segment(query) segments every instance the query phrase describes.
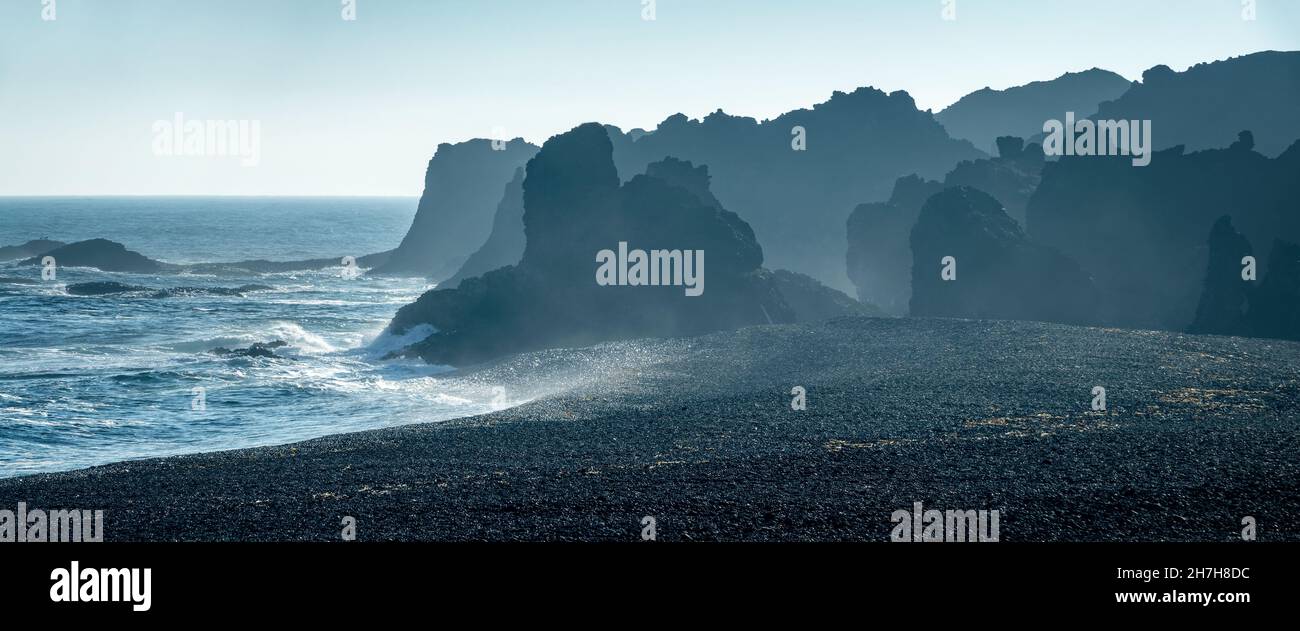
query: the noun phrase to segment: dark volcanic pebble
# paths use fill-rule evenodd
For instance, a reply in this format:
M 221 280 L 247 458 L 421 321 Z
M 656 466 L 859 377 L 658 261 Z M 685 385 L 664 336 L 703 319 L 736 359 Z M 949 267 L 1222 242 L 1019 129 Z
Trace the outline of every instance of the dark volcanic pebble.
M 815 325 L 765 326 L 689 339 L 612 343 L 589 349 L 530 353 L 477 369 L 470 376 L 506 386 L 511 396 L 563 387 L 563 391 L 499 413 L 463 420 L 334 436 L 292 445 L 157 459 L 0 481 L 0 506 L 105 509 L 105 540 L 339 540 L 342 516 L 354 516 L 360 540 L 640 540 L 642 516 L 656 516 L 658 540 L 887 540 L 891 513 L 921 500 L 927 509 L 999 509 L 1001 540 L 1238 540 L 1244 515 L 1258 519 L 1260 540 L 1300 540 L 1300 431 L 1300 343 L 1016 322 L 853 318 Z M 792 387 L 807 388 L 807 410 L 791 410 Z M 1092 388 L 1106 387 L 1108 410 L 1092 411 Z

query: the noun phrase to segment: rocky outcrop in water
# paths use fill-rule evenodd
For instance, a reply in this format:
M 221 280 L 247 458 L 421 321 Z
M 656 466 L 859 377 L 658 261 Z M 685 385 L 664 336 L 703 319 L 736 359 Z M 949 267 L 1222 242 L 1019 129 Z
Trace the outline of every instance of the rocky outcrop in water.
M 6 261 L 39 256 L 51 250 L 68 245 L 64 242 L 47 239 L 38 239 L 28 241 L 22 244 L 0 247 L 0 261 Z
M 1034 320 L 1086 324 L 1097 322 L 1097 291 L 1088 275 L 1073 260 L 1054 249 L 1031 242 L 996 199 L 971 187 L 952 187 L 933 196 L 924 204 L 910 238 L 913 255 L 912 315 L 990 319 Z
M 156 273 L 166 271 L 175 271 L 178 267 L 151 259 L 137 252 L 128 250 L 122 244 L 104 239 L 91 239 L 70 244 L 50 250 L 40 255 L 21 261 L 19 265 L 40 265 L 45 256 L 53 257 L 58 267 L 89 267 L 111 272 Z
M 214 348 L 210 352 L 216 355 L 227 357 L 266 358 L 280 358 L 285 359 L 275 353 L 274 349 L 281 348 L 287 346 L 287 342 L 280 340 L 276 340 L 271 342 L 265 343 L 259 342 L 251 344 L 248 348 L 230 349 L 223 347 Z
M 424 191 L 411 227 L 399 246 L 384 263 L 371 272 L 377 274 L 425 276 L 439 282 L 453 275 L 486 240 L 492 230 L 495 210 L 501 200 L 502 186 L 537 152 L 537 147 L 517 138 L 508 142 L 478 139 L 461 143 L 439 145 L 427 168 Z
M 455 289 L 434 289 L 398 312 L 388 331 L 399 335 L 421 324 L 431 324 L 437 332 L 406 350 L 433 363 L 461 365 L 530 349 L 586 345 L 603 340 L 688 335 L 754 324 L 795 322 L 799 316 L 783 297 L 773 274 L 762 270 L 763 252 L 746 222 L 720 206 L 709 192 L 710 169 L 679 160 L 664 160 L 622 185 L 614 166 L 610 137 L 603 127 L 590 123 L 550 139 L 528 165 L 523 185 L 526 246 L 519 264 L 465 279 Z M 787 283 L 802 286 L 806 284 L 791 277 Z

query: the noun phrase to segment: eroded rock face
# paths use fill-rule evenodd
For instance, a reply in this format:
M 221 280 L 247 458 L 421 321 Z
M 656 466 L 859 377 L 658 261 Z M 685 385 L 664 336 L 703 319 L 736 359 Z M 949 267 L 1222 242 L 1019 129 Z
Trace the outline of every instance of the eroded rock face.
M 1066 111 L 1076 112 L 1080 118 L 1096 112 L 1098 104 L 1117 98 L 1130 88 L 1131 82 L 1116 73 L 1094 68 L 1083 72 L 1063 74 L 1055 79 L 1035 82 L 1002 90 L 982 89 L 967 95 L 934 116 L 953 137 L 967 139 L 986 152 L 993 152 L 996 138 L 1005 135 L 1032 137 L 1040 132 L 1044 120 L 1062 117 Z
M 1041 145 L 1033 142 L 1026 146 L 1021 138 L 1008 136 L 997 138 L 999 154 L 996 158 L 960 162 L 944 179 L 945 187 L 970 186 L 990 194 L 1002 204 L 1010 216 L 1024 227 L 1026 219 L 1026 210 L 1029 200 L 1039 185 L 1041 172 L 1045 164 L 1045 158 Z
M 1233 227 L 1230 217 L 1225 215 L 1217 220 L 1211 230 L 1208 242 L 1208 258 L 1203 289 L 1195 318 L 1188 332 L 1233 335 L 1239 335 L 1244 332 L 1246 315 L 1255 283 L 1243 278 L 1243 257 L 1253 256 L 1253 249 L 1248 240 Z M 1256 275 L 1261 272 L 1257 261 Z
M 478 276 L 493 270 L 517 264 L 522 256 L 526 245 L 523 224 L 523 190 L 524 168 L 516 169 L 515 175 L 506 186 L 494 217 L 492 231 L 487 240 L 478 250 L 473 253 L 453 276 L 440 284 L 440 288 L 454 288 L 464 279 Z
M 858 298 L 864 302 L 874 304 L 887 314 L 900 316 L 908 314 L 912 288 L 912 258 L 910 234 L 923 205 L 928 198 L 944 188 L 942 184 L 913 175 L 898 179 L 889 202 L 860 204 L 851 214 L 847 223 L 848 247 L 846 260 L 849 277 L 857 289 Z
M 477 138 L 464 143 L 440 145 L 427 168 L 424 192 L 411 227 L 398 248 L 371 273 L 380 274 L 427 276 L 437 282 L 450 277 L 488 239 L 502 192 L 502 186 L 538 151 L 536 147 L 520 139 L 502 143 Z
M 1057 248 L 1079 262 L 1092 275 L 1105 297 L 1105 322 L 1114 326 L 1183 331 L 1193 324 L 1204 285 L 1207 253 L 1204 239 L 1219 218 L 1230 211 L 1234 227 L 1253 244 L 1267 246 L 1256 254 L 1262 262 L 1268 259 L 1274 238 L 1300 242 L 1300 223 L 1295 208 L 1300 195 L 1300 150 L 1293 148 L 1274 160 L 1254 151 L 1254 135 L 1243 131 L 1229 147 L 1186 154 L 1181 147 L 1155 152 L 1148 167 L 1134 167 L 1127 156 L 1070 156 L 1044 166 L 1041 183 L 1028 205 L 1028 233 L 1035 241 Z
M 438 364 L 464 365 L 511 353 L 550 347 L 584 345 L 612 339 L 688 335 L 755 324 L 795 322 L 798 316 L 783 296 L 774 274 L 762 269 L 763 253 L 747 223 L 721 206 L 709 191 L 709 169 L 671 158 L 648 166 L 647 172 L 621 185 L 614 166 L 611 142 L 604 127 L 589 123 L 549 140 L 528 165 L 523 186 L 526 247 L 518 264 L 462 280 L 455 289 L 435 289 L 399 311 L 388 329 L 397 335 L 421 324 L 431 324 L 437 332 L 406 351 Z M 644 279 L 633 259 L 636 251 L 680 252 L 682 262 L 704 260 L 703 277 L 694 287 L 680 266 L 659 274 L 640 267 L 656 284 L 637 284 Z M 817 285 L 791 278 L 781 281 L 819 299 L 807 309 L 820 315 L 836 308 Z M 626 284 L 600 285 L 602 251 L 629 262 L 614 277 Z
M 891 315 L 904 315 L 908 312 L 912 286 L 910 234 L 923 204 L 932 195 L 952 186 L 969 186 L 988 193 L 998 200 L 1015 220 L 1023 226 L 1025 206 L 1039 183 L 1039 174 L 1045 162 L 1041 146 L 1036 144 L 1025 145 L 1023 139 L 1009 136 L 996 139 L 1000 154 L 996 158 L 962 161 L 946 175 L 943 183 L 929 181 L 915 175 L 898 179 L 889 202 L 860 204 L 851 215 L 847 222 L 848 250 L 846 258 L 848 272 L 861 300 L 876 305 Z
M 886 199 L 896 178 L 914 173 L 932 180 L 940 177 L 961 161 L 986 157 L 968 142 L 951 138 L 929 112 L 919 110 L 911 96 L 901 91 L 887 93 L 868 87 L 848 92 L 836 92 L 828 101 L 762 121 L 718 111 L 696 121 L 679 114 L 664 120 L 654 131 L 613 135 L 615 161 L 624 179 L 646 171 L 648 165 L 669 156 L 709 166 L 713 192 L 723 205 L 749 223 L 763 248 L 767 266 L 806 274 L 831 287 L 845 291 L 854 291 L 845 272 L 845 223 L 854 207 L 864 201 Z
M 1300 118 L 1295 115 L 1296 103 L 1300 101 L 1300 51 L 1264 51 L 1219 61 L 1197 64 L 1182 72 L 1176 72 L 1165 66 L 1155 66 L 1143 74 L 1143 80 L 1117 98 L 1101 103 L 1094 118 L 1098 120 L 1152 120 L 1154 149 L 1161 150 L 1181 145 L 1192 151 L 1228 146 L 1242 129 L 1253 129 L 1260 143 L 1258 151 L 1265 156 L 1276 156 L 1300 137 Z
M 1055 322 L 1088 324 L 1097 322 L 1097 292 L 1088 275 L 1072 260 L 1054 249 L 1030 242 L 1018 224 L 1010 218 L 995 198 L 970 187 L 954 187 L 934 195 L 924 205 L 912 232 L 913 272 L 911 315 L 992 319 L 1042 320 Z M 946 281 L 942 273 L 947 266 L 952 275 Z
M 1268 261 L 1267 275 L 1252 296 L 1246 319 L 1246 331 L 1252 336 L 1288 339 L 1300 339 L 1300 245 L 1278 239 L 1273 245 Z

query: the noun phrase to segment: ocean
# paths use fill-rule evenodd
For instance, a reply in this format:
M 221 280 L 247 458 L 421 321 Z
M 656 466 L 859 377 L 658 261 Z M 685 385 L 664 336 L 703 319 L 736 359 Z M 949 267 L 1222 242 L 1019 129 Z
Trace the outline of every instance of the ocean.
M 499 387 L 445 374 L 451 369 L 409 360 L 379 359 L 405 342 L 380 334 L 396 310 L 431 287 L 425 280 L 408 278 L 346 278 L 341 269 L 234 276 L 108 273 L 93 269 L 59 268 L 56 281 L 41 281 L 40 267 L 0 261 L 0 477 L 65 470 L 130 459 L 285 443 L 336 433 L 480 414 L 508 405 Z M 100 237 L 117 241 L 146 256 L 171 263 L 226 262 L 251 259 L 290 260 L 362 255 L 394 248 L 409 226 L 418 201 L 412 198 L 0 198 L 0 247 L 43 237 L 68 242 Z M 153 288 L 269 286 L 241 297 L 198 294 L 157 298 L 144 295 L 72 296 L 65 291 L 69 283 L 111 281 Z M 282 341 L 276 358 L 222 356 L 211 350 Z

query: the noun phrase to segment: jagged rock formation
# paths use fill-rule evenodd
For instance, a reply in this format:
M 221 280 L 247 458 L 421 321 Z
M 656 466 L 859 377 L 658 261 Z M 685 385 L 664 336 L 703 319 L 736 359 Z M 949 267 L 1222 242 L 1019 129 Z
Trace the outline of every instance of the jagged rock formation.
M 1252 247 L 1248 239 L 1234 229 L 1230 217 L 1224 215 L 1213 225 L 1208 242 L 1208 265 L 1195 320 L 1188 332 L 1287 339 L 1300 339 L 1300 245 L 1279 239 L 1273 243 L 1262 282 L 1255 282 L 1243 276 L 1243 257 L 1252 255 Z M 1262 265 L 1256 269 L 1256 279 L 1260 277 Z
M 439 285 L 442 288 L 454 288 L 465 278 L 475 277 L 496 269 L 517 264 L 522 256 L 525 248 L 525 240 L 523 222 L 524 209 L 523 202 L 523 190 L 524 168 L 516 169 L 514 178 L 506 185 L 504 193 L 495 213 L 491 232 L 486 242 L 472 254 L 455 274 Z
M 104 239 L 92 239 L 62 246 L 25 260 L 21 261 L 19 265 L 40 265 L 44 256 L 54 257 L 58 267 L 90 267 L 112 272 L 152 273 L 175 270 L 179 267 L 157 261 L 125 248 L 122 244 Z
M 1243 257 L 1254 255 L 1250 242 L 1234 228 L 1230 217 L 1226 215 L 1219 218 L 1212 227 L 1208 242 L 1208 260 L 1203 287 L 1195 318 L 1188 332 L 1233 335 L 1242 334 L 1254 282 L 1243 278 Z
M 927 199 L 945 188 L 938 182 L 928 181 L 914 174 L 897 180 L 888 202 L 862 204 L 855 209 L 847 221 L 848 248 L 846 257 L 849 276 L 856 288 L 858 297 L 862 302 L 874 304 L 888 314 L 902 316 L 908 313 L 912 289 L 912 259 L 910 234 L 922 207 Z
M 1027 213 L 1028 233 L 1034 240 L 1057 248 L 1080 263 L 1093 276 L 1104 295 L 1105 321 L 1114 326 L 1186 331 L 1195 317 L 1206 264 L 1205 236 L 1223 213 L 1232 212 L 1234 226 L 1252 243 L 1270 243 L 1275 236 L 1291 241 L 1300 240 L 1300 213 L 1294 212 L 1300 195 L 1300 143 L 1272 161 L 1253 150 L 1253 135 L 1243 131 L 1231 147 L 1185 154 L 1182 146 L 1154 153 L 1150 166 L 1134 167 L 1128 157 L 1079 156 L 1063 158 L 1044 167 L 1040 185 L 1030 201 Z M 1269 251 L 1256 253 L 1262 262 L 1269 257 Z
M 1190 151 L 1228 146 L 1241 129 L 1253 130 L 1259 143 L 1258 151 L 1266 156 L 1275 156 L 1300 138 L 1300 116 L 1296 115 L 1300 94 L 1300 52 L 1266 51 L 1214 62 L 1198 64 L 1183 72 L 1175 72 L 1166 66 L 1156 66 L 1146 71 L 1141 82 L 1116 99 L 1099 107 L 1095 117 L 1100 120 L 1151 119 L 1155 148 L 1159 150 L 1183 145 Z
M 265 343 L 261 342 L 256 342 L 245 348 L 230 349 L 223 347 L 214 348 L 210 352 L 215 355 L 230 357 L 257 358 L 278 358 L 285 359 L 275 353 L 275 349 L 284 347 L 288 345 L 284 340 L 275 340 L 274 341 Z
M 1003 136 L 1033 137 L 1042 132 L 1043 121 L 1050 119 L 1059 119 L 1068 111 L 1076 112 L 1081 119 L 1095 112 L 1101 103 L 1117 98 L 1131 87 L 1130 81 L 1112 72 L 1095 68 L 1082 72 L 1064 74 L 1052 80 L 1035 82 L 1002 90 L 982 89 L 967 95 L 934 116 L 953 137 L 968 140 L 981 150 L 993 152 L 996 137 Z
M 1254 336 L 1287 339 L 1300 339 L 1300 246 L 1293 242 L 1277 240 L 1271 249 L 1266 277 L 1252 296 L 1246 317 L 1245 328 L 1247 334 Z
M 944 187 L 970 186 L 990 194 L 1004 206 L 1010 216 L 1023 226 L 1026 220 L 1026 209 L 1029 199 L 1037 188 L 1045 159 L 1041 145 L 1032 142 L 1027 147 L 1020 137 L 1007 136 L 997 138 L 998 158 L 960 162 L 944 179 Z
M 649 166 L 648 172 L 620 185 L 608 132 L 598 124 L 586 124 L 550 139 L 527 166 L 523 187 L 526 246 L 519 264 L 462 280 L 456 289 L 434 289 L 398 312 L 388 330 L 399 335 L 421 324 L 431 324 L 437 332 L 406 350 L 433 363 L 463 365 L 515 352 L 548 347 L 585 345 L 604 340 L 640 337 L 686 335 L 753 324 L 796 322 L 797 313 L 783 298 L 774 275 L 761 269 L 764 254 L 749 226 L 735 214 L 721 208 L 709 193 L 709 169 L 681 160 L 665 160 Z M 681 283 L 658 286 L 633 285 L 641 276 L 630 253 L 627 268 L 616 275 L 628 285 L 606 286 L 599 284 L 601 250 L 619 250 L 622 242 L 630 250 L 682 250 L 682 261 L 693 260 L 687 251 L 703 251 L 705 265 L 700 295 L 689 295 L 690 275 L 662 273 L 665 283 L 680 277 Z M 809 309 L 825 309 L 820 301 Z
M 970 186 L 992 195 L 1002 204 L 1012 218 L 1023 224 L 1025 206 L 1039 182 L 1039 175 L 1045 162 L 1041 147 L 1034 143 L 1026 147 L 1019 137 L 1002 137 L 997 139 L 999 157 L 961 162 L 945 178 L 943 184 L 927 181 L 915 175 L 898 179 L 889 202 L 860 204 L 850 216 L 847 224 L 848 244 L 847 263 L 849 277 L 857 289 L 859 299 L 873 304 L 894 315 L 904 315 L 908 312 L 912 285 L 911 272 L 912 256 L 909 237 L 922 206 L 929 197 L 943 189 L 958 186 Z
M 39 256 L 51 250 L 67 245 L 65 242 L 57 241 L 46 239 L 36 239 L 17 245 L 0 247 L 0 261 L 6 261 Z
M 626 178 L 645 171 L 648 165 L 670 156 L 710 166 L 713 192 L 725 207 L 737 213 L 752 227 L 771 267 L 804 273 L 832 287 L 847 291 L 853 289 L 844 269 L 845 223 L 852 208 L 865 200 L 886 199 L 896 178 L 914 173 L 929 178 L 938 178 L 960 161 L 981 158 L 985 155 L 967 142 L 952 139 L 928 112 L 918 110 L 911 96 L 901 91 L 888 94 L 869 87 L 849 93 L 836 92 L 829 101 L 763 121 L 717 112 L 697 121 L 680 114 L 668 118 L 652 131 L 633 135 L 610 127 L 617 169 Z M 796 127 L 803 128 L 806 150 L 792 150 Z
M 1090 324 L 1097 321 L 1095 310 L 1097 292 L 1089 277 L 1073 260 L 1054 249 L 1030 242 L 1020 227 L 991 196 L 970 187 L 954 187 L 932 196 L 924 205 L 910 238 L 913 255 L 913 291 L 911 301 L 911 315 L 993 319 L 1039 320 L 1068 323 Z M 946 281 L 940 276 L 945 256 L 955 258 L 955 278 Z
M 517 138 L 505 143 L 478 139 L 456 144 L 441 144 L 427 167 L 424 192 L 411 227 L 401 243 L 385 263 L 371 271 L 376 274 L 427 276 L 436 282 L 450 277 L 488 237 L 492 229 L 494 211 L 501 199 L 502 187 L 537 151 L 537 147 Z

